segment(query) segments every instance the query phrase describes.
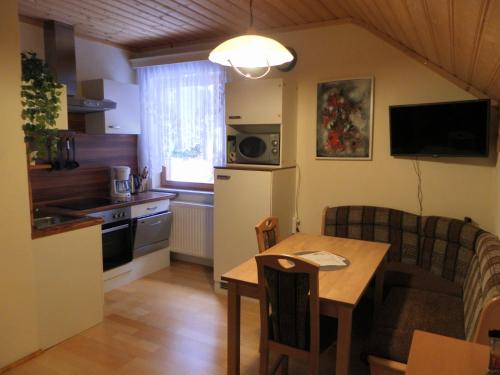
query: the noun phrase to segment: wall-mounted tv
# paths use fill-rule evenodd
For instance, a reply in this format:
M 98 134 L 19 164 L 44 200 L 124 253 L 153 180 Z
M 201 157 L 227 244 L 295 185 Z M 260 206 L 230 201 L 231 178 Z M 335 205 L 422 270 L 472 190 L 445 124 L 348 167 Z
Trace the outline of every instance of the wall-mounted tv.
M 490 101 L 481 99 L 464 101 L 408 105 L 389 106 L 390 122 L 390 138 L 391 156 L 445 156 L 484 157 L 488 156 L 490 120 Z

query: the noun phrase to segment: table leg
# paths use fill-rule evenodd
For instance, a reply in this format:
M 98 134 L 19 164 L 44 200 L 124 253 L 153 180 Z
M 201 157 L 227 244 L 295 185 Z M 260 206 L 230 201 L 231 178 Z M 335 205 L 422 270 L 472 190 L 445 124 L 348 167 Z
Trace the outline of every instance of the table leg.
M 236 284 L 229 282 L 228 285 L 228 324 L 227 329 L 228 335 L 227 346 L 228 344 L 227 361 L 227 375 L 240 375 L 240 322 L 241 298 L 238 292 L 238 288 Z
M 384 277 L 386 265 L 386 262 L 385 257 L 384 259 L 378 268 L 376 272 L 375 281 L 375 289 L 374 304 L 375 314 L 377 314 L 382 304 L 383 298 Z
M 352 321 L 352 308 L 344 306 L 338 306 L 338 325 L 337 344 L 336 367 L 335 375 L 346 375 L 349 373 L 350 351 L 351 347 Z

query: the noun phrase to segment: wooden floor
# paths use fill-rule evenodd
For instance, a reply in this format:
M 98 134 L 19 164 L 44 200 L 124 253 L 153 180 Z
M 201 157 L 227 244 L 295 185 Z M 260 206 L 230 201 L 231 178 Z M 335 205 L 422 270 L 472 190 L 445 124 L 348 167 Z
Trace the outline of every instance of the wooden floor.
M 46 351 L 41 355 L 5 373 L 9 375 L 87 375 L 91 374 L 122 375 L 225 375 L 226 368 L 226 295 L 214 292 L 211 268 L 180 262 L 173 262 L 172 266 L 118 289 L 105 294 L 105 317 L 102 323 Z M 242 300 L 242 345 L 241 349 L 242 375 L 258 375 L 258 355 L 259 321 L 258 304 L 250 300 Z M 322 374 L 332 375 L 335 367 L 333 362 L 335 347 L 322 355 Z M 354 349 L 352 374 L 368 374 L 367 367 L 358 361 Z M 291 362 L 290 374 L 306 374 L 304 364 Z

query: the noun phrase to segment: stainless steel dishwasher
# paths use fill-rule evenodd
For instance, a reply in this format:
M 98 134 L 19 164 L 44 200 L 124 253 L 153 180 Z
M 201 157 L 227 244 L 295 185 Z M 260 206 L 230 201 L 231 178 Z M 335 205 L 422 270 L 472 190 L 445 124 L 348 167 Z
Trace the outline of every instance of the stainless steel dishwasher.
M 171 231 L 172 216 L 172 212 L 167 211 L 156 214 L 135 218 L 133 223 L 134 233 L 133 256 L 136 258 L 163 248 L 167 247 L 169 243 L 169 239 Z

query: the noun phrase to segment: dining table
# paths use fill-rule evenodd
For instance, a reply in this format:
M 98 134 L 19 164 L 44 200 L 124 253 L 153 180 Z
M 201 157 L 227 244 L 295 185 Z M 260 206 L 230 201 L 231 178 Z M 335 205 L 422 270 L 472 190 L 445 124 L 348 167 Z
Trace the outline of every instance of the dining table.
M 320 314 L 337 318 L 338 322 L 335 372 L 331 371 L 337 375 L 347 375 L 349 371 L 349 364 L 351 345 L 352 317 L 353 311 L 370 284 L 371 280 L 375 278 L 375 291 L 374 300 L 376 313 L 382 301 L 385 264 L 390 244 L 329 236 L 301 233 L 295 233 L 262 253 L 292 255 L 308 251 L 327 251 L 347 259 L 347 267 L 320 267 L 319 280 Z M 227 282 L 228 296 L 228 342 L 227 375 L 240 375 L 240 338 L 241 296 L 258 299 L 258 284 L 257 267 L 255 258 L 251 258 L 232 269 L 222 275 L 222 280 Z

